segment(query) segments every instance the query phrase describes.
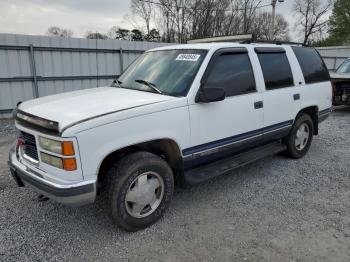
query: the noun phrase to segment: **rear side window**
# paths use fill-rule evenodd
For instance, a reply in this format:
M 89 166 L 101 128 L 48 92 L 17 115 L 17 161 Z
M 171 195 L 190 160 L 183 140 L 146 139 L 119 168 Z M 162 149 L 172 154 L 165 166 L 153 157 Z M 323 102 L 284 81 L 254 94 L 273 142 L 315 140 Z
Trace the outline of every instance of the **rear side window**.
M 318 53 L 314 48 L 309 47 L 292 47 L 295 54 L 299 63 L 303 73 L 305 81 L 305 83 L 309 84 L 318 82 L 329 81 L 330 79 L 329 73 L 322 59 Z
M 283 49 L 256 48 L 256 52 L 258 53 L 258 56 L 263 73 L 265 82 L 265 86 L 267 90 L 271 90 L 281 88 L 289 87 L 294 85 L 293 77 L 290 65 L 287 57 L 284 50 L 285 49 Z
M 224 88 L 227 96 L 232 96 L 244 94 L 254 92 L 256 91 L 254 74 L 253 73 L 252 66 L 248 54 L 245 52 L 238 53 L 236 52 L 224 52 L 215 58 L 205 82 L 205 87 L 219 87 Z

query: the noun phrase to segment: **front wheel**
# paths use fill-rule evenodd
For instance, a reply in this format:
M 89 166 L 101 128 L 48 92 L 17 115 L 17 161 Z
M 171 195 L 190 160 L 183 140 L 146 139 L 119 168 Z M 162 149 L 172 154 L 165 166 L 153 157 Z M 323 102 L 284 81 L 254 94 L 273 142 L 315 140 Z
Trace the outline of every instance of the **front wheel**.
M 112 166 L 106 175 L 105 186 L 103 194 L 105 194 L 107 199 L 107 207 L 110 211 L 113 222 L 123 229 L 129 231 L 136 231 L 144 228 L 156 222 L 162 215 L 169 205 L 172 198 L 174 186 L 174 179 L 172 170 L 162 158 L 156 155 L 146 152 L 138 152 L 126 156 Z
M 308 151 L 311 145 L 314 129 L 313 122 L 311 118 L 308 114 L 301 114 L 296 120 L 289 134 L 286 138 L 287 152 L 288 156 L 295 158 L 300 158 L 304 156 Z

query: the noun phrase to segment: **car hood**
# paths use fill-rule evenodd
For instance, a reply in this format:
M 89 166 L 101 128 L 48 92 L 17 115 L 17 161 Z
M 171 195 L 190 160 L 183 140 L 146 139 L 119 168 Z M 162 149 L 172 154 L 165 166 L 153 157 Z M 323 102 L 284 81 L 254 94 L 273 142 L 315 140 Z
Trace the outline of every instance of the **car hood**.
M 330 73 L 331 80 L 332 79 L 350 79 L 350 74 L 342 74 L 334 72 Z
M 24 102 L 19 105 L 18 109 L 25 113 L 48 120 L 58 122 L 58 127 L 59 131 L 73 124 L 109 114 L 133 108 L 145 106 L 173 99 L 173 97 L 153 93 L 112 87 L 100 87 L 98 88 L 94 88 L 48 96 Z

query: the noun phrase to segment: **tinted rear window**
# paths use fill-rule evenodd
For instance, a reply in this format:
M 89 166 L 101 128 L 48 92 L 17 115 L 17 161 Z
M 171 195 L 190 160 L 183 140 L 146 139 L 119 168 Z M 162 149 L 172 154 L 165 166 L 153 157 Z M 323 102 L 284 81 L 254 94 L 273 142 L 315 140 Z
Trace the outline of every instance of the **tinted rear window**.
M 282 53 L 258 53 L 258 56 L 264 76 L 266 89 L 269 90 L 287 87 L 293 86 L 294 85 L 292 72 L 290 66 L 288 59 L 285 53 L 281 52 Z
M 293 50 L 297 58 L 303 73 L 306 83 L 308 84 L 326 81 L 329 81 L 330 79 L 329 73 L 322 59 L 318 53 L 314 48 L 308 47 L 292 47 Z

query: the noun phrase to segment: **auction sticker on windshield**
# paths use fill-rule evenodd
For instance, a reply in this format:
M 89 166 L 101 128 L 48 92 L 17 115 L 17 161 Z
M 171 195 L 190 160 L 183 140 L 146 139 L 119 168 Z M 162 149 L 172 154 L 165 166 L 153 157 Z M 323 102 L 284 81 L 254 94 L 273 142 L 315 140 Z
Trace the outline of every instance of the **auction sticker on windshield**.
M 176 59 L 176 60 L 185 61 L 198 61 L 198 60 L 200 56 L 200 54 L 179 54 Z

